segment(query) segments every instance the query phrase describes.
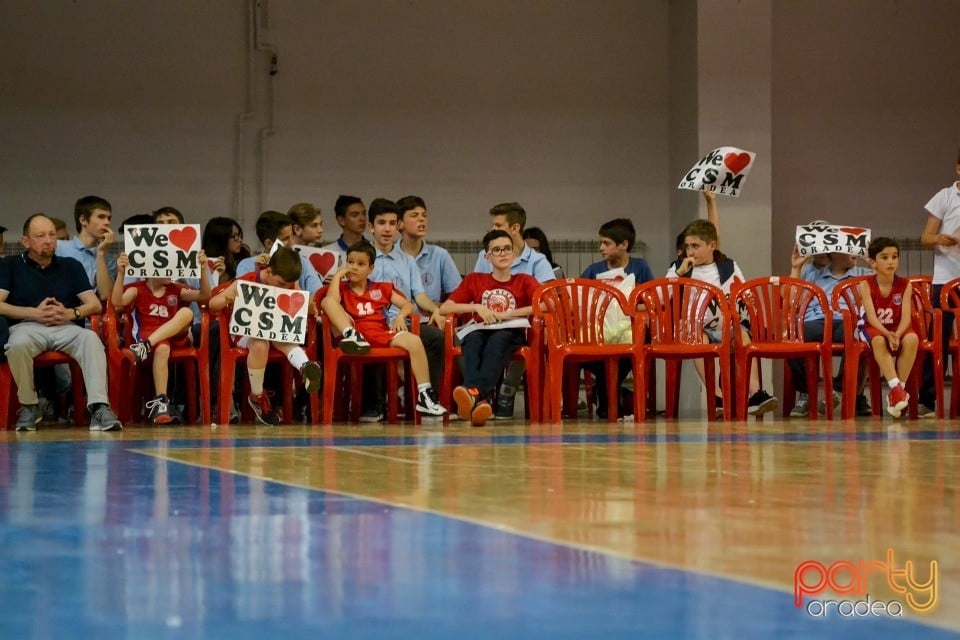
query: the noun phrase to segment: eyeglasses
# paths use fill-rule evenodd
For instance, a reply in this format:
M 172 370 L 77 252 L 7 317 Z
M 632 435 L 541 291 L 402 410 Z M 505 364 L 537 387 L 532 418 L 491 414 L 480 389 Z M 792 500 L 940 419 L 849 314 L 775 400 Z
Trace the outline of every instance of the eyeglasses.
M 513 248 L 511 244 L 507 246 L 499 247 L 494 247 L 489 249 L 489 253 L 496 256 L 504 255 L 508 255 L 513 253 Z

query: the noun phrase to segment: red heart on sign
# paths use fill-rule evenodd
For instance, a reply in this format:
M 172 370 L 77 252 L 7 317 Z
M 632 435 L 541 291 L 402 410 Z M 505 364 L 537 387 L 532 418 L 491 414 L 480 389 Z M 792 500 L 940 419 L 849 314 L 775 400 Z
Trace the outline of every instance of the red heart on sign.
M 739 174 L 750 162 L 750 155 L 744 152 L 739 154 L 731 153 L 726 154 L 723 161 L 726 167 L 734 174 Z
M 862 234 L 867 229 L 863 228 L 839 227 L 838 229 L 843 232 L 854 236 L 858 236 Z
M 295 315 L 305 302 L 305 296 L 300 292 L 292 294 L 280 294 L 277 298 L 277 304 L 285 313 L 291 317 Z
M 172 230 L 169 234 L 170 242 L 181 250 L 186 252 L 196 239 L 197 235 L 196 229 L 192 227 L 184 227 L 186 228 Z
M 219 259 L 215 258 L 208 258 L 207 263 L 209 270 L 210 271 L 215 273 L 216 271 Z
M 312 265 L 321 276 L 325 275 L 337 262 L 337 256 L 332 253 L 314 253 L 309 256 L 309 260 Z

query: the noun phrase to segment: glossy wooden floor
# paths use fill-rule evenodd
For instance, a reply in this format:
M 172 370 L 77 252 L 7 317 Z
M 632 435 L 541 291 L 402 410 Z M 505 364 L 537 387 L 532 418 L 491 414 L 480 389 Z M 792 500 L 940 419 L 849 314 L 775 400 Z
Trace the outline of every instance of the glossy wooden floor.
M 745 424 L 656 421 L 640 426 L 583 421 L 558 427 L 498 422 L 477 430 L 456 422 L 447 428 L 402 426 L 130 428 L 119 434 L 53 428 L 31 433 L 0 432 L 0 638 L 149 637 L 252 638 L 279 633 L 281 637 L 492 637 L 666 637 L 671 638 L 960 637 L 960 444 L 960 424 L 867 419 L 846 423 L 770 420 Z M 817 616 L 794 606 L 794 572 L 803 561 L 884 561 L 892 548 L 898 569 L 911 560 L 916 578 L 929 579 L 931 561 L 937 561 L 937 607 L 920 615 L 905 605 L 904 618 Z M 874 570 L 866 583 L 871 601 L 905 600 Z M 858 601 L 864 598 L 826 593 L 814 598 Z

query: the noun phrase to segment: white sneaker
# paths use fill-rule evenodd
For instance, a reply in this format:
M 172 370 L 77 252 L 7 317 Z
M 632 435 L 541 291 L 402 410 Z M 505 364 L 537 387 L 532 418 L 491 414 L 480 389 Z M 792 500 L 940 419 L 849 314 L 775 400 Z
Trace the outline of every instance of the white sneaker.
M 416 405 L 416 410 L 420 413 L 436 416 L 442 416 L 448 412 L 443 406 L 439 404 L 439 400 L 435 390 L 431 386 L 418 394 L 418 399 Z

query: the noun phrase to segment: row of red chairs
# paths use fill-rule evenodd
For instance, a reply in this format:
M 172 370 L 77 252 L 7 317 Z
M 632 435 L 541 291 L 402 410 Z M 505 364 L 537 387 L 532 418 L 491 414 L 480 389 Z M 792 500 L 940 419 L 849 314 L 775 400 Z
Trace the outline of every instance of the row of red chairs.
M 620 358 L 631 358 L 635 388 L 633 414 L 639 422 L 647 417 L 649 387 L 654 386 L 653 363 L 657 358 L 666 361 L 666 416 L 677 417 L 681 360 L 703 358 L 707 380 L 719 369 L 725 419 L 745 419 L 749 365 L 754 358 L 804 358 L 808 381 L 822 378 L 825 397 L 832 396 L 832 356 L 845 352 L 842 417 L 853 418 L 857 373 L 864 357 L 871 364 L 871 392 L 875 412 L 880 408 L 880 379 L 868 345 L 854 336 L 860 305 L 857 285 L 862 278 L 845 281 L 835 289 L 831 301 L 817 285 L 787 277 L 766 277 L 735 284 L 728 299 L 719 288 L 691 279 L 658 279 L 638 286 L 629 296 L 601 281 L 572 278 L 545 283 L 536 292 L 527 345 L 514 356 L 526 364 L 525 406 L 532 421 L 560 422 L 564 406 L 568 417 L 576 417 L 580 363 L 599 360 L 605 362 L 609 421 L 617 420 L 617 368 Z M 363 364 L 387 363 L 388 422 L 398 421 L 398 364 L 407 360 L 406 351 L 394 348 L 374 349 L 361 357 L 341 353 L 327 322 L 322 320 L 319 346 L 314 322 L 308 323 L 306 348 L 310 357 L 324 361 L 325 377 L 320 398 L 311 397 L 311 421 L 322 424 L 358 417 Z M 217 314 L 203 313 L 199 344 L 172 350 L 170 360 L 185 365 L 188 418 L 193 423 L 230 422 L 230 401 L 220 402 L 216 417 L 211 415 L 208 335 L 211 318 L 219 319 L 220 361 L 219 398 L 232 398 L 236 366 L 246 359 L 246 349 L 235 346 L 227 333 L 228 309 Z M 150 368 L 134 366 L 129 310 L 120 315 L 108 304 L 102 321 L 92 326 L 102 333 L 107 350 L 111 401 L 123 421 L 134 419 L 142 398 L 138 391 L 150 378 L 139 375 Z M 940 311 L 930 304 L 930 278 L 915 278 L 913 312 L 920 339 L 920 351 L 933 357 L 938 416 L 944 414 Z M 838 309 L 844 321 L 844 342 L 804 342 L 803 317 L 814 299 L 825 309 Z M 445 329 L 446 353 L 440 400 L 452 408 L 452 391 L 459 375 L 454 318 L 448 318 Z M 632 323 L 633 341 L 628 344 L 609 344 L 604 341 L 604 317 L 614 304 Z M 293 419 L 293 389 L 298 381 L 282 354 L 272 350 L 270 360 L 281 363 L 282 414 L 288 423 Z M 49 352 L 36 358 L 37 365 L 73 363 L 75 416 L 81 424 L 85 409 L 79 370 L 67 354 Z M 0 366 L 0 416 L 10 425 L 16 402 L 7 365 Z M 960 309 L 960 278 L 943 288 L 942 307 L 949 310 Z M 705 343 L 702 338 L 709 317 L 721 315 L 719 343 Z M 910 416 L 916 417 L 919 366 L 907 383 L 911 395 Z M 745 345 L 734 328 L 742 315 L 749 319 L 752 341 Z M 415 392 L 414 380 L 407 374 L 405 406 L 412 409 Z M 818 384 L 809 385 L 812 417 L 816 417 Z M 708 393 L 708 419 L 715 419 L 714 394 Z M 826 313 L 824 336 L 832 336 L 832 313 Z M 960 395 L 952 396 L 951 416 L 958 414 Z M 792 400 L 792 386 L 786 366 L 785 391 Z M 949 339 L 953 354 L 960 348 L 954 332 Z M 415 317 L 411 331 L 419 333 L 419 321 Z M 832 403 L 827 403 L 827 418 L 832 418 Z M 953 357 L 955 371 L 960 358 Z

